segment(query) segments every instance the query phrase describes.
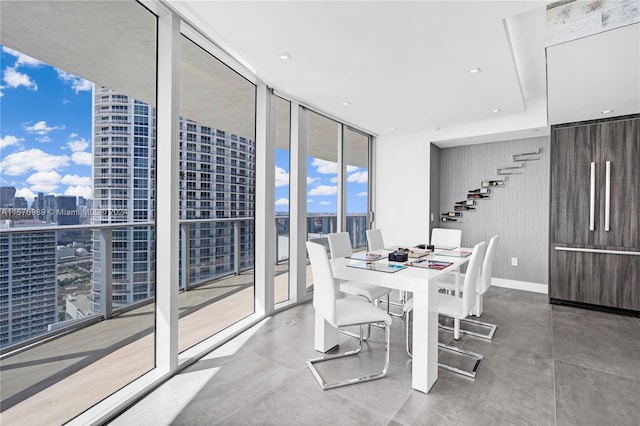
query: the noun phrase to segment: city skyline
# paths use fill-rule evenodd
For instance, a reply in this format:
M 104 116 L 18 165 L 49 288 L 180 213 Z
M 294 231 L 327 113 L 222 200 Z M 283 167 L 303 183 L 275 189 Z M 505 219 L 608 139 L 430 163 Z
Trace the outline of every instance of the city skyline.
M 92 163 L 92 99 L 93 83 L 6 47 L 2 45 L 2 80 L 0 92 L 2 131 L 0 135 L 0 186 L 15 186 L 17 197 L 24 197 L 31 205 L 37 193 L 81 196 L 88 199 L 94 198 L 91 174 Z M 308 179 L 307 195 L 307 210 L 311 213 L 337 213 L 337 163 L 309 157 L 307 161 Z M 347 166 L 347 179 L 348 213 L 363 213 L 367 211 L 367 197 L 368 177 L 366 169 Z M 289 152 L 278 149 L 276 153 L 276 167 L 275 210 L 280 213 L 289 211 Z

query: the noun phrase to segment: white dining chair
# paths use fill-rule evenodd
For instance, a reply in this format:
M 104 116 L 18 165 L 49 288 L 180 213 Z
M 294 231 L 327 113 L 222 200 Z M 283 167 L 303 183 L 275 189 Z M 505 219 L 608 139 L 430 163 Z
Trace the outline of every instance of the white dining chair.
M 454 318 L 454 340 L 460 339 L 460 321 L 470 315 L 475 303 L 475 294 L 474 290 L 477 284 L 481 263 L 484 258 L 486 243 L 480 242 L 474 246 L 472 253 L 469 260 L 466 274 L 464 280 L 462 291 L 462 297 L 442 293 L 438 293 L 438 314 L 445 315 Z M 438 343 L 440 349 L 454 352 L 471 357 L 476 360 L 471 370 L 465 370 L 442 363 L 438 362 L 438 366 L 463 375 L 475 378 L 478 367 L 484 355 L 462 349 L 454 346 Z M 411 342 L 410 343 L 411 316 L 413 308 L 413 299 L 410 299 L 405 305 L 405 310 L 407 318 L 406 331 L 406 346 L 407 352 L 411 357 L 412 353 Z
M 336 328 L 352 326 L 359 326 L 360 330 L 359 345 L 357 349 L 307 360 L 306 363 L 323 390 L 364 382 L 384 377 L 388 371 L 390 356 L 390 326 L 393 320 L 388 314 L 361 298 L 336 298 L 336 287 L 329 259 L 323 245 L 307 241 L 306 245 L 311 263 L 312 272 L 314 283 L 313 306 L 317 314 L 330 324 Z M 355 355 L 361 351 L 363 346 L 363 326 L 372 324 L 381 325 L 385 330 L 385 363 L 382 371 L 375 374 L 328 383 L 322 377 L 316 368 L 314 364 Z
M 370 229 L 366 231 L 366 237 L 367 241 L 368 251 L 375 251 L 384 249 L 384 243 L 382 234 L 381 230 L 377 229 Z
M 387 295 L 387 301 L 391 289 L 361 282 L 351 281 L 340 281 L 340 291 L 349 294 L 362 296 L 368 299 L 368 301 L 377 305 L 379 300 L 383 297 Z M 348 232 L 341 232 L 328 234 L 329 246 L 332 258 L 337 258 L 351 256 L 353 253 L 350 238 Z M 388 312 L 388 304 L 387 306 L 387 314 Z
M 485 254 L 475 292 L 476 301 L 471 314 L 477 317 L 481 317 L 483 310 L 483 299 L 484 295 L 491 286 L 492 270 L 497 244 L 499 240 L 499 235 L 494 235 L 490 240 Z M 460 332 L 466 334 L 490 340 L 492 339 L 497 328 L 497 325 L 473 319 L 467 318 L 461 322 L 475 325 L 488 329 L 487 334 L 480 333 L 462 328 L 460 328 Z M 438 281 L 439 287 L 452 291 L 455 289 L 455 277 L 450 274 L 448 274 Z M 445 325 L 441 325 L 443 328 L 451 330 L 454 328 Z
M 377 229 L 370 229 L 366 231 L 366 237 L 367 241 L 368 251 L 376 251 L 384 249 L 384 242 L 381 230 Z M 398 306 L 402 309 L 404 308 L 404 304 L 407 298 L 405 291 L 398 291 L 398 302 L 392 301 L 390 293 L 386 300 L 381 300 L 378 302 L 387 303 L 388 301 L 388 305 Z M 387 312 L 391 315 L 397 317 L 402 317 L 404 314 L 404 309 L 403 313 L 399 314 L 392 312 L 388 307 Z
M 432 231 L 430 244 L 434 246 L 436 250 L 437 249 L 449 249 L 456 248 L 461 246 L 461 237 L 462 231 L 459 229 L 433 228 Z

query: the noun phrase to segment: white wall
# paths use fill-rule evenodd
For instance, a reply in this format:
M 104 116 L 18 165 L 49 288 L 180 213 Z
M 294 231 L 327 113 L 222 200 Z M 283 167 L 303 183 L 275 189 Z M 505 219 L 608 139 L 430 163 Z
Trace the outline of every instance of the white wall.
M 429 196 L 429 178 L 430 146 L 428 137 L 424 134 L 413 134 L 411 135 L 394 135 L 382 137 L 378 137 L 376 147 L 376 159 L 375 176 L 376 182 L 375 215 L 375 227 L 382 230 L 386 245 L 428 243 Z

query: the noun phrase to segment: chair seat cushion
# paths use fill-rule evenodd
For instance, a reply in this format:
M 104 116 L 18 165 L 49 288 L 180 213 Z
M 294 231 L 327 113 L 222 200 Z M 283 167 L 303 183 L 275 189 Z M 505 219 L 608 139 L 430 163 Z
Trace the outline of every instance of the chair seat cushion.
M 388 288 L 378 286 L 361 282 L 349 281 L 344 281 L 340 283 L 340 289 L 342 292 L 359 295 L 366 297 L 369 301 L 373 301 L 389 294 L 391 290 Z
M 445 294 L 438 293 L 438 310 L 439 314 L 461 319 L 467 316 L 461 316 L 462 312 L 462 298 Z
M 385 312 L 379 308 L 359 298 L 345 298 L 336 300 L 336 322 L 338 327 L 370 323 L 383 322 L 391 325 L 392 318 Z

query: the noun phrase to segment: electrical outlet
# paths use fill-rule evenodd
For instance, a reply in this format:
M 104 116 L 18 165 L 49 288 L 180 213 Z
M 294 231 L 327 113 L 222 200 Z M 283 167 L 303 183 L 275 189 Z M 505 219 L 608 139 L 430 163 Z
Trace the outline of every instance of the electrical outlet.
M 518 259 L 517 257 L 513 257 L 512 259 L 511 257 L 511 265 L 514 266 L 518 266 Z

